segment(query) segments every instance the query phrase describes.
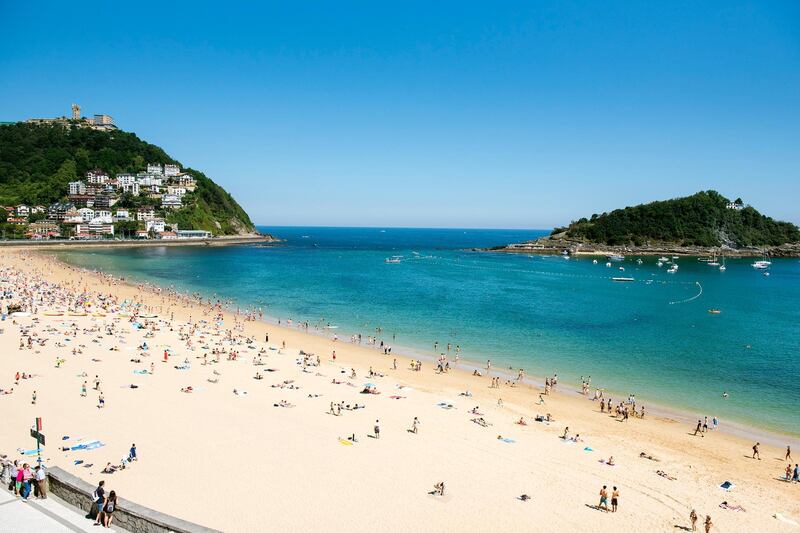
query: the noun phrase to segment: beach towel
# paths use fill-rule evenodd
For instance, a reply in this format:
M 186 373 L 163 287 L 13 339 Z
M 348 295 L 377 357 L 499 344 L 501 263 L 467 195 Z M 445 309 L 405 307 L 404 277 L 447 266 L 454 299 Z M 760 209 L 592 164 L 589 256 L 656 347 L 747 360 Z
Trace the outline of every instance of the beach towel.
M 508 438 L 504 438 L 502 439 L 498 439 L 505 443 L 512 443 L 516 442 L 512 439 Z
M 735 487 L 735 484 L 732 483 L 728 481 L 724 481 L 720 486 L 720 488 L 724 490 L 729 491 Z
M 133 370 L 133 373 L 139 375 L 145 375 L 149 373 L 148 370 Z
M 348 446 L 352 446 L 353 444 L 353 442 L 345 439 L 340 438 L 338 439 L 340 444 Z
M 595 451 L 592 448 L 587 446 L 587 447 L 584 448 L 584 451 L 589 452 Z

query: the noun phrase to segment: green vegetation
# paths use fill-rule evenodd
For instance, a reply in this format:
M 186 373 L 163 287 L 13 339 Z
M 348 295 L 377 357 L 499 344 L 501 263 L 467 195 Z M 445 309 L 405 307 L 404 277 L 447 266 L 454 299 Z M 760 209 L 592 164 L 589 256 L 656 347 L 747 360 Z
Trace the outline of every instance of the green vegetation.
M 0 126 L 0 205 L 12 205 L 22 203 L 29 205 L 47 205 L 66 197 L 69 182 L 82 179 L 89 170 L 100 169 L 113 176 L 119 173 L 134 173 L 144 170 L 147 163 L 180 164 L 158 147 L 141 140 L 133 133 L 118 131 L 105 132 L 74 126 L 15 124 Z M 175 223 L 182 229 L 199 229 L 211 231 L 216 235 L 254 231 L 254 226 L 247 214 L 229 194 L 201 172 L 186 167 L 185 172 L 193 176 L 197 184 L 196 190 L 184 197 L 184 207 L 167 213 L 167 222 Z M 159 205 L 158 201 L 141 196 L 121 198 L 118 207 L 137 207 L 141 205 Z
M 554 234 L 566 231 L 566 237 L 584 239 L 591 242 L 613 245 L 660 243 L 674 243 L 686 246 L 719 246 L 724 244 L 734 247 L 769 245 L 776 246 L 790 242 L 800 242 L 800 231 L 794 224 L 774 220 L 761 214 L 750 205 L 738 210 L 726 208 L 730 201 L 715 191 L 705 191 L 686 197 L 634 206 L 578 220 L 567 227 L 555 229 Z M 734 202 L 743 205 L 740 198 Z

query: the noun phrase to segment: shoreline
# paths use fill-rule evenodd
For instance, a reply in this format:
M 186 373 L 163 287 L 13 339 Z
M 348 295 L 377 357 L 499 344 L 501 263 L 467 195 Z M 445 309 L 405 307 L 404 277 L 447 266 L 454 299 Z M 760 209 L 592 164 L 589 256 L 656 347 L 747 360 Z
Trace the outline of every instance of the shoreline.
M 599 257 L 619 254 L 624 255 L 648 257 L 654 256 L 705 257 L 716 256 L 737 257 L 746 258 L 768 256 L 778 258 L 793 258 L 800 257 L 800 243 L 789 243 L 778 246 L 771 246 L 740 248 L 735 249 L 721 246 L 716 247 L 686 246 L 666 243 L 661 245 L 635 246 L 625 245 L 608 245 L 578 241 L 544 238 L 489 248 L 474 248 L 469 251 L 479 252 L 544 255 L 559 255 L 566 251 L 569 255 Z
M 765 427 L 761 427 L 742 421 L 725 419 L 718 430 L 739 438 L 764 442 L 779 447 L 788 440 L 795 441 L 800 450 L 800 433 L 784 433 Z M 360 333 L 345 330 L 331 329 L 329 334 L 315 327 L 305 329 L 297 326 L 306 321 L 290 318 L 292 325 L 286 325 L 286 319 L 264 313 L 259 322 L 269 326 L 332 342 L 331 335 L 335 332 L 341 333 L 343 338 Z M 692 414 L 691 408 L 673 406 L 647 400 L 640 393 L 636 402 L 647 406 L 647 412 L 655 416 L 689 425 L 694 424 L 696 419 L 705 416 Z M 438 355 L 430 351 L 392 342 L 392 357 L 420 359 L 435 366 Z M 459 362 L 451 367 L 451 371 L 459 374 L 463 373 L 463 377 L 471 377 L 472 370 L 485 371 L 485 365 L 463 354 Z M 576 384 L 564 382 L 561 393 L 571 395 L 575 398 L 591 401 L 591 395 L 583 396 Z M 513 381 L 516 377 L 514 367 L 492 366 L 492 372 L 503 377 L 503 380 Z M 530 374 L 526 370 L 524 385 L 543 389 L 546 377 Z M 99 270 L 90 270 L 71 264 L 59 257 L 49 256 L 55 260 L 70 268 L 76 268 L 97 275 L 119 275 Z M 602 387 L 606 395 L 621 398 L 626 396 L 622 391 L 608 387 Z M 376 346 L 360 345 L 356 346 L 373 351 L 378 358 L 383 355 Z M 243 307 L 243 303 L 230 299 L 229 304 Z M 134 289 L 136 284 L 126 279 L 123 283 Z M 165 287 L 146 281 L 146 283 L 157 286 L 164 291 Z M 352 344 L 340 338 L 339 343 Z M 206 299 L 209 295 L 201 294 Z M 500 359 L 492 363 L 502 362 Z
M 38 250 L 57 250 L 67 248 L 79 248 L 148 247 L 171 246 L 230 246 L 234 245 L 279 243 L 283 241 L 270 235 L 244 235 L 242 236 L 229 236 L 213 237 L 209 239 L 201 238 L 167 239 L 89 240 L 52 240 L 34 241 L 26 240 L 0 241 L 0 247 L 5 247 L 20 251 L 27 250 L 33 251 Z
M 48 442 L 62 435 L 100 439 L 108 445 L 93 451 L 61 453 L 52 443 L 45 453 L 48 462 L 91 482 L 102 478 L 123 497 L 197 523 L 227 531 L 299 530 L 370 531 L 379 522 L 386 531 L 515 530 L 525 523 L 532 529 L 614 531 L 670 530 L 686 523 L 690 509 L 712 515 L 718 531 L 785 531 L 786 525 L 773 518 L 775 512 L 796 520 L 800 517 L 797 484 L 777 481 L 784 446 L 762 445 L 763 462 L 744 458 L 753 442 L 717 430 L 692 438 L 692 427 L 652 414 L 625 422 L 602 413 L 563 381 L 540 408 L 534 401 L 540 389 L 529 384 L 490 388 L 488 376 L 473 377 L 466 368 L 437 375 L 426 361 L 417 373 L 400 354 L 384 356 L 374 348 L 332 340 L 223 311 L 220 324 L 202 303 L 72 266 L 46 254 L 6 253 L 0 263 L 78 292 L 101 293 L 156 317 L 138 319 L 147 327 L 131 328 L 132 317 L 111 312 L 106 316 L 47 316 L 43 305 L 32 322 L 40 335 L 68 334 L 76 343 L 35 352 L 17 349 L 17 327 L 6 321 L 0 343 L 9 354 L 0 360 L 0 377 L 8 378 L 15 369 L 37 373 L 36 382 L 22 381 L 13 395 L 0 396 L 9 418 L 0 430 L 6 453 L 19 444 L 29 445 L 28 429 L 34 416 L 44 416 Z M 603 483 L 622 487 L 620 513 L 600 515 L 595 508 L 597 491 Z M 139 450 L 140 461 L 110 477 L 99 472 L 106 461 L 116 461 L 133 441 Z M 98 374 L 103 381 L 106 408 L 92 406 L 96 392 L 80 399 L 79 382 Z M 265 498 L 282 509 L 265 523 L 259 513 L 231 513 L 231 503 L 248 510 L 263 504 Z M 327 404 L 340 401 L 363 404 L 366 408 L 329 416 Z M 235 492 L 219 479 L 219 471 L 246 473 Z M 218 345 L 223 350 L 220 362 L 205 367 L 197 361 Z M 250 361 L 260 347 L 274 375 Z M 490 429 L 471 422 L 470 407 L 478 406 Z M 376 383 L 383 395 L 359 394 L 362 381 Z M 321 361 L 305 370 L 301 351 L 317 354 Z M 430 496 L 431 485 L 445 479 L 446 497 Z M 747 514 L 718 508 L 721 500 L 746 507 Z M 406 430 L 417 415 L 423 425 L 418 436 Z M 534 422 L 534 413 L 554 415 L 551 424 Z M 581 434 L 580 444 L 558 438 L 565 432 Z M 377 418 L 382 425 L 380 439 L 368 437 Z M 124 352 L 145 340 L 153 351 Z M 86 344 L 82 356 L 66 353 L 79 341 Z M 729 494 L 717 487 L 726 479 L 737 484 Z M 597 460 L 612 455 L 618 466 L 611 468 Z M 53 357 L 66 359 L 65 368 L 54 370 Z M 638 457 L 642 450 L 659 458 L 659 463 Z M 161 350 L 172 349 L 169 363 L 161 363 Z M 172 367 L 185 359 L 193 364 L 185 371 Z M 88 469 L 71 461 L 78 457 L 94 464 Z M 533 504 L 518 501 L 520 493 L 532 494 Z M 278 401 L 292 401 L 292 409 L 274 408 Z M 265 382 L 252 380 L 258 368 L 265 372 Z M 156 372 L 136 375 L 152 361 Z M 195 385 L 195 394 L 182 394 L 178 388 Z M 205 377 L 221 376 L 222 384 L 207 383 Z M 39 391 L 37 405 L 30 404 L 30 392 Z M 438 407 L 442 401 L 455 403 L 453 410 Z M 289 381 L 302 391 L 277 385 Z M 345 437 L 354 434 L 358 441 L 347 444 Z M 656 474 L 656 468 L 669 473 L 670 479 Z M 358 375 L 348 387 L 350 369 Z M 469 398 L 458 396 L 464 389 L 473 392 Z M 240 357 L 225 360 L 231 349 Z M 122 352 L 108 351 L 117 342 Z M 232 387 L 250 394 L 231 394 Z M 83 368 L 88 378 L 75 376 Z

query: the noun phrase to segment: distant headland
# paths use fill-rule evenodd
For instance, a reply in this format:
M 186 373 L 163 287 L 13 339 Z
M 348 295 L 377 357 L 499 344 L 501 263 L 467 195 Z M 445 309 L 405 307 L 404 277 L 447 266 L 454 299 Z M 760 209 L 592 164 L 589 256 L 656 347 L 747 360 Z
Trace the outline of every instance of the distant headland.
M 139 139 L 135 134 L 118 129 L 110 115 L 98 114 L 91 118 L 81 117 L 81 107 L 73 103 L 71 117 L 41 118 L 0 125 L 0 232 L 3 240 L 110 240 L 131 239 L 180 241 L 188 239 L 209 239 L 224 236 L 250 236 L 262 239 L 248 215 L 230 194 L 200 171 L 184 167 L 161 148 Z
M 516 253 L 556 254 L 560 253 L 596 255 L 625 253 L 643 255 L 675 254 L 680 255 L 699 255 L 716 254 L 734 256 L 755 256 L 765 254 L 776 257 L 800 257 L 800 230 L 794 224 L 775 220 L 762 214 L 739 199 L 731 201 L 715 191 L 703 191 L 690 196 L 623 208 L 574 221 L 569 226 L 555 228 L 550 235 L 531 241 L 495 247 L 488 251 Z

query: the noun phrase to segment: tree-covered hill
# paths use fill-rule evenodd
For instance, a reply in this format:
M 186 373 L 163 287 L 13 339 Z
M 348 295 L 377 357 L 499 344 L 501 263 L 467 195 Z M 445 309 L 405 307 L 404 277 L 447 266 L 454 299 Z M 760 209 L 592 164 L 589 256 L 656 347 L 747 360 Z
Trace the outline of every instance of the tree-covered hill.
M 715 191 L 705 191 L 686 197 L 628 207 L 582 219 L 572 223 L 566 228 L 557 228 L 553 233 L 597 243 L 612 245 L 641 245 L 649 243 L 673 243 L 684 246 L 715 246 L 726 245 L 732 247 L 767 246 L 777 246 L 787 243 L 800 242 L 800 231 L 794 224 L 774 220 L 761 214 L 751 206 L 744 206 L 740 200 L 736 199 L 737 209 L 728 208 L 730 201 Z
M 18 124 L 0 125 L 0 205 L 46 205 L 66 197 L 69 182 L 83 179 L 87 171 L 99 169 L 113 176 L 119 173 L 135 173 L 143 170 L 148 163 L 181 164 L 159 147 L 145 142 L 132 133 L 121 131 L 100 131 L 74 126 Z M 229 193 L 199 171 L 186 167 L 184 171 L 195 178 L 197 185 L 195 190 L 185 196 L 183 207 L 169 212 L 166 222 L 175 223 L 182 229 L 201 229 L 210 231 L 217 235 L 243 233 L 256 231 L 249 217 Z M 148 199 L 123 197 L 119 205 L 133 207 Z

